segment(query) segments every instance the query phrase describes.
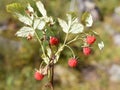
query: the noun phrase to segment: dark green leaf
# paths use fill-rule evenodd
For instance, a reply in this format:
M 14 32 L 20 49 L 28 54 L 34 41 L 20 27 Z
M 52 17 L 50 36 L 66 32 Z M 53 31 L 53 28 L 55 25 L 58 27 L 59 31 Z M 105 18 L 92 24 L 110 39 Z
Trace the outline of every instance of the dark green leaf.
M 6 8 L 8 12 L 15 13 L 19 13 L 24 14 L 24 11 L 25 9 L 21 4 L 17 3 L 13 3 L 8 5 L 7 4 Z

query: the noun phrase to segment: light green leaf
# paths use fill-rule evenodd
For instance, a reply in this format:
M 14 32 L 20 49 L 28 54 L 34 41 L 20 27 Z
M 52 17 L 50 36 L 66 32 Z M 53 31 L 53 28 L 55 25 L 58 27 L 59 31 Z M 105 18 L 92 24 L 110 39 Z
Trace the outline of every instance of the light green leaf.
M 34 10 L 30 4 L 29 3 L 27 7 L 28 11 L 33 12 L 34 12 Z
M 49 20 L 49 22 L 52 26 L 55 22 L 54 23 L 53 19 L 50 15 Z
M 47 48 L 47 54 L 50 58 L 52 53 L 52 52 L 50 48 Z
M 34 22 L 34 25 L 33 26 L 35 30 L 36 28 L 40 30 L 41 30 L 45 27 L 46 23 L 43 19 L 39 18 L 36 18 Z
M 18 17 L 19 21 L 20 21 L 25 24 L 31 26 L 32 24 L 32 20 L 28 17 L 20 14 L 16 14 Z
M 82 20 L 83 24 L 87 27 L 91 27 L 93 23 L 92 15 L 90 13 L 86 12 L 82 15 Z
M 58 21 L 60 25 L 61 26 L 63 31 L 66 33 L 68 33 L 69 29 L 69 28 L 66 22 L 63 20 L 59 18 L 58 17 Z
M 48 66 L 49 63 L 49 58 L 43 55 L 41 56 L 44 61 Z
M 67 14 L 68 22 L 68 24 L 69 28 L 72 22 L 72 18 L 71 14 Z
M 84 27 L 81 23 L 80 25 L 78 18 L 75 18 L 71 20 L 70 31 L 68 32 L 75 34 L 77 34 L 83 32 Z
M 89 14 L 89 15 L 86 19 L 86 23 L 87 21 L 86 25 L 87 27 L 91 27 L 93 23 L 93 20 L 91 14 Z
M 84 26 L 82 24 L 78 23 L 74 23 L 71 27 L 70 29 L 70 33 L 77 34 L 83 32 Z
M 34 29 L 26 26 L 25 26 L 23 27 L 18 31 L 17 32 L 15 35 L 17 35 L 19 37 L 28 37 L 26 36 L 30 35 L 34 36 L 34 32 L 36 31 L 32 30 Z
M 41 1 L 38 1 L 37 0 L 36 5 L 41 14 L 46 17 L 47 15 L 46 8 L 45 10 L 44 6 Z
M 40 22 L 40 19 L 39 18 L 34 20 L 33 28 L 36 29 L 38 26 Z
M 37 28 L 40 30 L 42 30 L 45 26 L 46 25 L 45 21 L 42 20 L 42 22 L 41 20 Z
M 104 44 L 102 40 L 99 44 L 98 42 L 98 46 L 101 51 L 104 47 Z
M 27 7 L 28 11 L 32 14 L 31 15 L 29 15 L 32 20 L 34 19 L 34 16 L 35 15 L 34 10 L 30 4 L 29 3 Z M 33 12 L 34 14 L 33 16 Z

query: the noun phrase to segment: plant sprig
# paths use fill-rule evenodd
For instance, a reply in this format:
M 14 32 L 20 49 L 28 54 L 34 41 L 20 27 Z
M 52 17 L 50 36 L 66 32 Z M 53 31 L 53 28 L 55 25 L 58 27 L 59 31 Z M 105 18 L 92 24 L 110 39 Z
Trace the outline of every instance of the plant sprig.
M 81 23 L 77 17 L 73 17 L 73 19 L 71 14 L 66 14 L 67 18 L 67 21 L 66 21 L 62 19 L 58 18 L 58 21 L 62 31 L 62 33 L 65 33 L 66 35 L 63 42 L 60 42 L 58 38 L 54 36 L 50 36 L 45 33 L 47 33 L 52 32 L 45 27 L 47 27 L 51 28 L 51 25 L 56 25 L 56 22 L 54 22 L 53 17 L 47 15 L 47 12 L 44 6 L 41 1 L 35 1 L 36 6 L 41 14 L 43 16 L 38 16 L 37 14 L 38 12 L 34 10 L 34 8 L 29 4 L 28 3 L 27 7 L 23 7 L 21 4 L 15 3 L 7 5 L 7 10 L 12 13 L 18 17 L 19 21 L 21 21 L 24 25 L 20 30 L 16 32 L 16 36 L 20 37 L 24 37 L 30 40 L 35 36 L 40 45 L 43 55 L 41 55 L 41 57 L 43 60 L 40 66 L 39 70 L 36 70 L 35 77 L 37 80 L 41 80 L 45 75 L 48 75 L 49 80 L 49 84 L 52 90 L 55 88 L 53 88 L 54 68 L 54 64 L 56 64 L 59 60 L 60 55 L 63 50 L 65 50 L 65 47 L 67 47 L 70 51 L 72 53 L 72 57 L 68 62 L 70 67 L 74 67 L 77 65 L 77 61 L 75 58 L 75 54 L 73 50 L 70 45 L 70 44 L 75 42 L 76 41 L 80 41 L 81 39 L 84 45 L 83 48 L 83 52 L 85 55 L 89 55 L 91 51 L 91 46 L 96 40 L 97 37 L 98 48 L 99 46 L 100 50 L 104 47 L 104 43 L 101 40 L 98 34 L 95 33 L 90 30 L 87 34 L 85 31 L 86 26 L 87 28 L 92 27 L 93 22 L 91 14 L 87 12 L 84 13 L 81 20 L 82 20 Z M 73 36 L 68 42 L 68 38 L 70 34 L 74 35 L 74 39 Z M 46 40 L 49 44 L 48 43 L 46 47 L 44 47 L 44 42 L 46 42 Z M 39 35 L 38 32 L 42 32 L 42 36 Z M 57 49 L 54 49 L 54 47 L 57 47 Z M 84 34 L 84 37 L 81 35 Z M 54 32 L 54 30 L 51 31 Z M 44 62 L 45 64 L 42 63 Z

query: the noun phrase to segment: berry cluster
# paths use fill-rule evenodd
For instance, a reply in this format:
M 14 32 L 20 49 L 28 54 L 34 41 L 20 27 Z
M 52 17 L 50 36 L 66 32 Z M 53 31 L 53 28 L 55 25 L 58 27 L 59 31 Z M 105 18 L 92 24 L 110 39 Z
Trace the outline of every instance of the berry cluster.
M 86 43 L 89 45 L 85 47 L 83 47 L 83 51 L 84 55 L 89 55 L 91 52 L 91 48 L 89 46 L 93 44 L 96 40 L 96 38 L 97 37 L 93 36 L 90 35 L 86 37 Z
M 85 40 L 85 43 L 87 43 L 87 46 L 83 47 L 83 51 L 84 55 L 89 55 L 91 52 L 91 48 L 89 46 L 93 44 L 96 40 L 95 36 L 87 36 Z M 68 61 L 68 65 L 73 68 L 76 67 L 78 62 L 76 58 L 70 58 Z M 49 44 L 53 46 L 55 46 L 59 44 L 59 42 L 58 38 L 54 37 L 50 37 Z M 34 78 L 37 80 L 42 80 L 44 78 L 44 74 L 43 74 L 38 71 L 36 71 L 34 75 Z M 29 41 L 31 38 L 30 34 L 27 38 Z

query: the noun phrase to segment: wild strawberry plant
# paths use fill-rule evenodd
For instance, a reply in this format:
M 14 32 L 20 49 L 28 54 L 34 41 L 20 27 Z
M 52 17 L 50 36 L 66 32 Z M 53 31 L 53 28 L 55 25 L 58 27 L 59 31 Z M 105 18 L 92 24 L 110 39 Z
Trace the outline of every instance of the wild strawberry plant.
M 54 17 L 50 16 L 47 15 L 47 12 L 42 2 L 40 1 L 35 1 L 35 4 L 38 10 L 35 9 L 29 4 L 25 7 L 18 3 L 15 3 L 7 5 L 7 9 L 8 11 L 13 13 L 16 17 L 17 15 L 18 20 L 24 24 L 24 25 L 20 30 L 16 32 L 16 36 L 25 38 L 28 40 L 37 39 L 40 45 L 40 49 L 42 50 L 42 53 L 41 57 L 43 60 L 41 64 L 40 63 L 40 68 L 36 69 L 34 74 L 34 78 L 37 80 L 41 80 L 46 76 L 48 76 L 49 80 L 49 82 L 47 85 L 51 87 L 52 90 L 54 89 L 53 86 L 54 70 L 54 66 L 59 60 L 59 59 L 61 52 L 67 48 L 69 49 L 72 54 L 72 58 L 71 56 L 69 60 L 68 58 L 68 65 L 73 68 L 77 66 L 78 60 L 75 55 L 73 50 L 70 45 L 71 43 L 78 42 L 81 40 L 83 44 L 82 46 L 84 55 L 90 55 L 92 47 L 93 44 L 96 43 L 101 51 L 104 46 L 104 44 L 97 33 L 90 29 L 90 27 L 92 27 L 93 22 L 92 17 L 90 13 L 86 12 L 82 15 L 81 21 L 77 18 L 79 17 L 74 17 L 70 14 L 66 14 L 67 20 L 64 20 L 60 18 L 57 18 L 57 21 L 55 21 L 54 22 Z M 53 30 L 52 29 L 52 26 L 57 25 L 57 22 L 59 23 L 60 28 L 57 30 L 63 30 L 60 32 L 65 34 L 64 40 L 63 42 L 58 39 L 60 38 L 56 37 L 58 35 L 52 35 L 48 33 L 53 33 L 57 31 Z M 74 36 L 70 39 L 67 38 L 71 35 L 73 35 Z M 38 14 L 39 12 L 41 15 L 40 17 Z M 51 29 L 47 29 L 50 28 L 51 28 Z

